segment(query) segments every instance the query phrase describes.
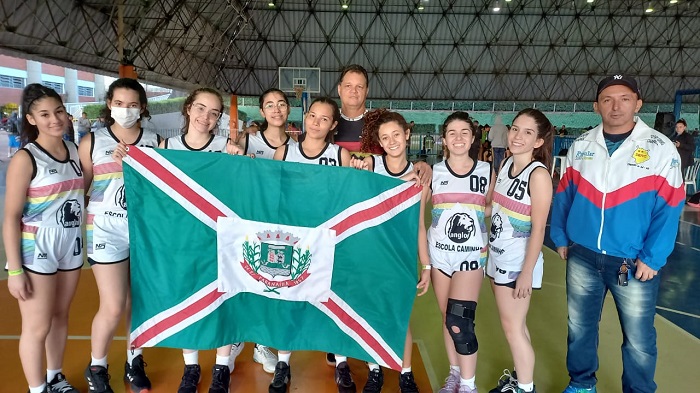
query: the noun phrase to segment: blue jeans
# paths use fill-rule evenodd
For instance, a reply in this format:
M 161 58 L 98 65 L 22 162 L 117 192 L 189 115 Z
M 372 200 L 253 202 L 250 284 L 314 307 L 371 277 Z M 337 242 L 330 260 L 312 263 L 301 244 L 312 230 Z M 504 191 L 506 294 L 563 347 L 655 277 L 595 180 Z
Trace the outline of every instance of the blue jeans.
M 656 335 L 654 324 L 654 318 L 660 279 L 659 274 L 650 280 L 642 282 L 634 278 L 634 260 L 627 260 L 632 266 L 632 273 L 627 287 L 618 285 L 618 274 L 623 258 L 603 255 L 576 244 L 569 248 L 566 274 L 568 309 L 568 339 L 567 364 L 572 386 L 580 388 L 590 388 L 595 386 L 597 380 L 595 374 L 599 366 L 597 353 L 599 325 L 605 295 L 610 291 L 615 302 L 623 334 L 622 353 L 623 366 L 622 385 L 622 392 L 655 392 L 657 387 L 654 381 L 654 377 L 657 358 Z
M 501 163 L 504 159 L 505 157 L 505 153 L 506 149 L 504 148 L 498 148 L 494 147 L 493 150 L 493 162 L 494 166 L 493 167 L 495 172 L 498 173 Z

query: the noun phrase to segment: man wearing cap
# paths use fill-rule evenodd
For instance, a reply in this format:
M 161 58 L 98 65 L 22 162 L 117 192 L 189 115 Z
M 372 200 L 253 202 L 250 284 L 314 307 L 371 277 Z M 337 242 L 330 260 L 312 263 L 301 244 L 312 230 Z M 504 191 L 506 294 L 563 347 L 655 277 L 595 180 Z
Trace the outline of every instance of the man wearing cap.
M 551 237 L 561 258 L 567 260 L 568 339 L 567 364 L 570 382 L 564 393 L 596 392 L 598 325 L 606 293 L 610 291 L 615 302 L 623 334 L 622 357 L 623 361 L 622 392 L 655 392 L 654 377 L 657 355 L 654 319 L 660 278 L 658 274 L 673 249 L 684 198 L 683 181 L 680 169 L 680 158 L 672 142 L 665 136 L 649 127 L 635 115 L 642 106 L 641 94 L 635 79 L 626 75 L 613 75 L 602 80 L 598 86 L 593 109 L 602 117 L 602 123 L 576 139 L 567 153 L 567 167 L 554 198 L 551 225 Z

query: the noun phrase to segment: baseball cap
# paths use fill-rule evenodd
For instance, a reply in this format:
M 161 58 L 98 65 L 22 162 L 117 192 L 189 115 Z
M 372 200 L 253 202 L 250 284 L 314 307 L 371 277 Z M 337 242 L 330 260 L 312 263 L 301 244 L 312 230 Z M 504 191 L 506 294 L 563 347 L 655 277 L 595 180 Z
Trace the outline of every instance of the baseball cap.
M 615 75 L 609 76 L 600 81 L 597 88 L 596 99 L 602 91 L 608 87 L 615 85 L 622 85 L 626 86 L 630 89 L 637 94 L 638 98 L 641 98 L 641 93 L 634 77 L 621 74 L 617 74 Z

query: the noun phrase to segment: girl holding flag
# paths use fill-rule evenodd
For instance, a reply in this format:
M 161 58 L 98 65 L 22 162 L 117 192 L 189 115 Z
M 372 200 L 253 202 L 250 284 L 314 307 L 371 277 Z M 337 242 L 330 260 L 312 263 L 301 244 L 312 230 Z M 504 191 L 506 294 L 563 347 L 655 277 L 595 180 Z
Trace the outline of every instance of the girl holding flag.
M 413 170 L 413 164 L 408 161 L 406 145 L 410 137 L 410 126 L 400 114 L 383 109 L 367 112 L 364 117 L 363 136 L 363 144 L 367 141 L 374 145 L 369 151 L 373 151 L 380 147 L 384 150 L 385 154 L 367 156 L 363 159 L 352 158 L 351 164 L 354 168 L 369 170 L 375 173 L 408 181 L 421 181 Z M 418 242 L 418 249 L 419 257 L 422 267 L 420 279 L 416 287 L 419 291 L 418 296 L 425 294 L 429 288 L 431 267 L 428 252 L 424 216 L 425 206 L 429 193 L 429 188 L 424 186 L 420 206 Z M 410 328 L 407 332 L 404 350 L 402 369 L 399 379 L 399 385 L 401 393 L 419 392 L 411 369 L 412 345 L 412 336 Z M 375 363 L 368 363 L 369 371 L 367 383 L 363 389 L 363 393 L 381 393 L 384 378 L 381 367 Z
M 209 88 L 199 88 L 192 92 L 186 99 L 183 105 L 182 114 L 185 120 L 182 135 L 171 137 L 161 141 L 159 148 L 175 150 L 213 152 L 227 152 L 228 138 L 214 134 L 224 107 L 223 98 L 217 91 Z M 231 344 L 217 348 L 215 365 L 212 370 L 212 381 L 208 393 L 227 393 L 230 385 L 230 374 L 233 370 L 235 358 L 243 348 L 243 343 Z M 201 369 L 198 359 L 199 350 L 183 349 L 183 355 L 185 366 L 181 383 L 178 389 L 178 393 L 196 393 L 198 385 L 201 379 Z M 233 354 L 232 349 L 236 350 Z
M 296 143 L 285 131 L 288 117 L 291 109 L 287 96 L 280 90 L 275 88 L 271 88 L 262 93 L 259 99 L 260 114 L 265 118 L 258 131 L 252 134 L 246 133 L 242 134 L 242 139 L 238 142 L 240 147 L 246 155 L 253 154 L 259 158 L 272 159 L 278 147 Z M 267 366 L 265 366 L 265 371 L 270 372 L 274 371 L 275 362 L 271 364 L 272 370 L 268 370 Z
M 517 114 L 507 135 L 508 146 L 512 154 L 499 169 L 492 195 L 492 222 L 489 245 L 490 249 L 488 265 L 486 273 L 492 280 L 492 287 L 496 300 L 503 329 L 509 344 L 517 373 L 506 372 L 492 392 L 535 392 L 533 378 L 535 358 L 526 322 L 533 288 L 541 289 L 543 270 L 543 256 L 541 251 L 543 243 L 547 218 L 552 200 L 552 182 L 549 170 L 551 166 L 554 128 L 544 114 L 534 109 L 524 109 Z
M 87 211 L 87 245 L 88 261 L 92 267 L 98 289 L 100 302 L 98 311 L 93 320 L 91 339 L 91 360 L 84 373 L 91 393 L 111 393 L 107 361 L 107 354 L 120 320 L 124 315 L 127 320 L 127 337 L 130 324 L 129 241 L 126 199 L 121 161 L 126 155 L 127 145 L 153 148 L 158 146 L 160 138 L 155 132 L 141 128 L 141 119 L 150 117 L 147 107 L 147 97 L 144 88 L 138 81 L 128 78 L 119 78 L 111 84 L 106 95 L 106 126 L 87 135 L 80 141 L 79 154 L 84 175 L 86 188 L 92 185 Z M 125 365 L 124 381 L 129 383 L 133 392 L 137 393 L 150 390 L 151 384 L 144 370 L 145 365 L 141 349 L 131 348 L 131 341 L 127 339 L 127 361 Z
M 443 331 L 450 367 L 449 376 L 439 393 L 476 393 L 475 376 L 478 344 L 474 328 L 476 309 L 479 293 L 484 274 L 487 253 L 486 228 L 485 222 L 486 198 L 491 182 L 491 169 L 489 163 L 473 160 L 468 154 L 474 140 L 474 126 L 466 112 L 454 112 L 444 121 L 442 133 L 443 145 L 449 155 L 447 160 L 434 165 L 431 189 L 432 195 L 432 223 L 428 231 L 428 240 L 434 290 L 445 323 Z
M 274 159 L 293 162 L 322 165 L 350 167 L 350 155 L 347 150 L 335 144 L 329 142 L 340 117 L 340 109 L 335 101 L 326 97 L 319 97 L 312 102 L 304 119 L 305 135 L 302 141 L 296 144 L 290 144 L 279 147 L 274 154 Z M 283 393 L 287 392 L 291 377 L 289 363 L 292 352 L 279 350 L 278 355 L 279 360 L 276 366 L 272 382 L 269 386 L 269 393 Z M 336 366 L 335 377 L 339 392 L 356 392 L 356 386 L 352 379 L 346 357 L 336 355 Z
M 25 145 L 13 157 L 8 166 L 3 229 L 3 239 L 6 250 L 8 277 L 7 284 L 11 295 L 17 299 L 22 318 L 22 330 L 19 342 L 19 353 L 30 393 L 56 392 L 73 393 L 79 392 L 67 382 L 62 372 L 63 357 L 67 338 L 69 308 L 75 292 L 83 263 L 82 242 L 82 228 L 84 185 L 76 144 L 62 140 L 68 116 L 60 96 L 53 90 L 38 84 L 30 84 L 23 90 L 22 101 L 23 118 L 20 134 Z M 43 370 L 44 355 L 46 359 L 47 370 Z

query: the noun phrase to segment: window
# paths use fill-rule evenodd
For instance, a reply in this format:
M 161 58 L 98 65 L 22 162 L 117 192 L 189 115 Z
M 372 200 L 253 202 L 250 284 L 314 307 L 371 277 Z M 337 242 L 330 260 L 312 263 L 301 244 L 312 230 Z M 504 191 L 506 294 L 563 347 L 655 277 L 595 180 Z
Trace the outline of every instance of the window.
M 42 81 L 42 85 L 53 89 L 59 94 L 63 94 L 64 92 L 64 85 L 63 83 L 55 82 Z
M 94 88 L 90 87 L 80 86 L 78 86 L 78 94 L 79 96 L 92 97 L 94 96 Z
M 4 75 L 0 75 L 0 87 L 11 88 L 23 89 L 25 85 L 25 79 L 23 78 Z

